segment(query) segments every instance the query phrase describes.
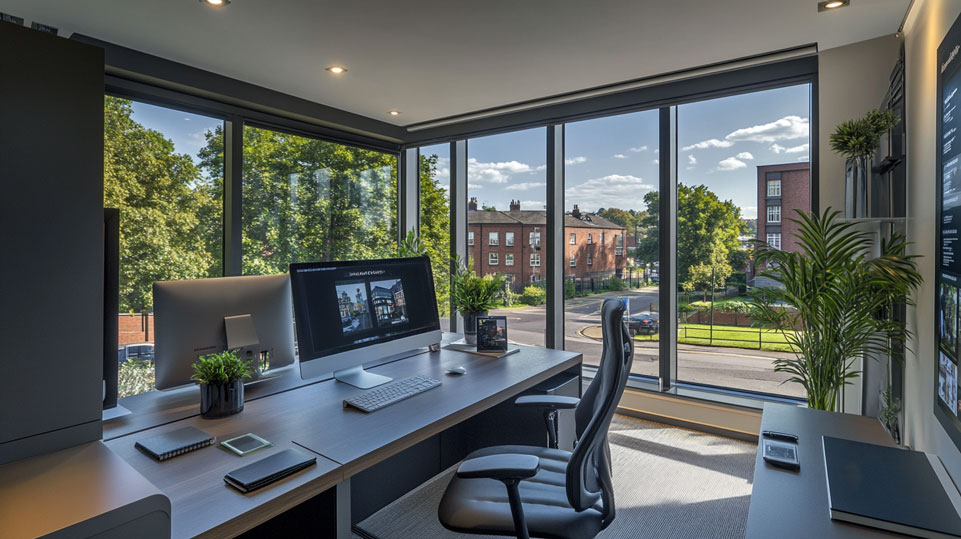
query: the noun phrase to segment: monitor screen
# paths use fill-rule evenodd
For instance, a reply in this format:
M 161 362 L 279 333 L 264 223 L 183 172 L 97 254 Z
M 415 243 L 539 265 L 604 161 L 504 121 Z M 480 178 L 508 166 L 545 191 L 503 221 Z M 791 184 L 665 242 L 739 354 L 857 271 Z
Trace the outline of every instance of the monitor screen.
M 290 270 L 300 361 L 304 362 L 344 352 L 439 330 L 439 321 L 430 265 L 427 257 L 362 261 L 299 263 L 291 264 Z

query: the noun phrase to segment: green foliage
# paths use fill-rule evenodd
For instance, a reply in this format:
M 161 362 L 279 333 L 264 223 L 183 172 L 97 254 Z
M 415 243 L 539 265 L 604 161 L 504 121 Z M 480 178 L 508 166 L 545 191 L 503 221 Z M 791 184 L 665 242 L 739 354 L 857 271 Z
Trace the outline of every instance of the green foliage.
M 565 299 L 571 299 L 575 297 L 576 293 L 576 289 L 575 282 L 571 279 L 564 279 L 564 295 Z
M 546 291 L 544 287 L 537 286 L 534 284 L 528 285 L 530 286 L 525 287 L 520 297 L 520 302 L 527 305 L 540 305 L 546 303 Z
M 688 280 L 682 283 L 682 288 L 687 291 L 696 290 L 702 290 L 706 301 L 707 290 L 713 290 L 725 287 L 725 281 L 732 273 L 732 268 L 728 261 L 728 250 L 719 238 L 714 240 L 709 258 L 706 262 L 700 262 L 689 269 Z
M 626 283 L 618 276 L 612 276 L 608 281 L 607 285 L 607 289 L 611 291 L 624 291 L 627 287 Z
M 454 308 L 462 315 L 485 312 L 496 306 L 496 298 L 504 286 L 504 277 L 498 274 L 479 277 L 473 270 L 473 261 L 469 258 L 466 263 L 460 260 L 454 261 L 458 269 L 453 278 L 453 298 Z
M 633 210 L 625 210 L 617 208 L 603 208 L 598 210 L 597 215 L 607 219 L 614 223 L 624 227 L 626 229 L 625 233 L 631 236 L 634 232 L 635 226 L 639 225 L 640 221 L 646 214 Z
M 762 326 L 780 330 L 797 350 L 795 357 L 775 360 L 775 371 L 791 373 L 790 380 L 801 384 L 807 391 L 809 408 L 835 410 L 839 389 L 860 373 L 855 367 L 857 358 L 893 353 L 893 344 L 907 341 L 910 333 L 903 324 L 889 317 L 894 305 L 910 303 L 909 296 L 922 282 L 914 255 L 906 255 L 907 242 L 899 235 L 881 242 L 879 258 L 868 258 L 870 235 L 853 228 L 855 223 L 838 221 L 838 212 L 827 209 L 821 216 L 799 213 L 797 239 L 800 249 L 796 252 L 774 250 L 761 243 L 758 252 L 758 262 L 772 265 L 760 275 L 773 279 L 782 286 L 757 289 L 753 294 L 755 306 L 751 316 Z
M 194 373 L 191 378 L 201 383 L 211 385 L 224 384 L 239 380 L 251 378 L 252 367 L 249 363 L 237 357 L 234 351 L 229 350 L 219 353 L 213 353 L 202 356 L 193 365 Z
M 118 377 L 118 397 L 122 398 L 128 396 L 135 395 L 153 390 L 155 378 L 154 362 L 147 360 L 135 359 L 131 359 L 125 362 L 120 363 Z
M 830 145 L 832 150 L 837 153 L 849 158 L 872 155 L 879 147 L 879 137 L 891 129 L 899 122 L 897 117 L 891 110 L 881 111 L 874 109 L 864 117 L 843 122 L 838 125 L 834 133 L 830 135 Z
M 402 242 L 398 247 L 396 257 L 401 258 L 407 258 L 425 256 L 428 254 L 425 246 L 423 246 L 417 233 L 415 230 L 409 230 L 406 236 Z
M 438 309 L 441 316 L 448 316 L 450 312 L 450 289 L 451 275 L 449 204 L 447 191 L 437 181 L 438 171 L 437 167 L 438 157 L 434 155 L 429 156 L 421 155 L 420 160 L 420 195 L 419 202 L 421 211 L 419 233 L 420 241 L 430 259 L 434 278 Z
M 723 201 L 704 185 L 692 187 L 678 184 L 677 236 L 677 253 L 678 283 L 690 281 L 692 268 L 700 264 L 710 265 L 717 240 L 727 249 L 728 265 L 741 270 L 745 257 L 738 238 L 742 229 L 739 207 L 729 200 Z M 644 237 L 640 238 L 637 250 L 638 258 L 642 264 L 659 260 L 657 227 L 659 222 L 659 192 L 652 191 L 643 196 L 647 209 L 646 215 L 640 222 L 646 231 Z
M 902 407 L 902 403 L 900 399 L 892 398 L 892 391 L 890 385 L 881 392 L 881 407 L 879 419 L 887 428 L 896 442 L 900 443 L 899 417 Z

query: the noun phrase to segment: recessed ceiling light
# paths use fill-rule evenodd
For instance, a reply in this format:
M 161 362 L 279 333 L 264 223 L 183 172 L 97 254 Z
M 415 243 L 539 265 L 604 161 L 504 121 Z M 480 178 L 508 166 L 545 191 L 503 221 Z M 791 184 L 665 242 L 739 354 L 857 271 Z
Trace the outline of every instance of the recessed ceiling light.
M 398 116 L 402 113 L 400 111 L 396 110 L 392 110 L 388 113 L 392 116 Z
M 347 71 L 347 69 L 341 66 L 335 65 L 333 65 L 326 68 L 329 72 L 336 74 L 341 74 Z
M 844 7 L 850 5 L 850 0 L 825 0 L 818 3 L 818 11 L 820 12 L 833 10 Z
M 213 6 L 218 7 L 222 7 L 230 3 L 230 0 L 200 0 L 200 2 Z

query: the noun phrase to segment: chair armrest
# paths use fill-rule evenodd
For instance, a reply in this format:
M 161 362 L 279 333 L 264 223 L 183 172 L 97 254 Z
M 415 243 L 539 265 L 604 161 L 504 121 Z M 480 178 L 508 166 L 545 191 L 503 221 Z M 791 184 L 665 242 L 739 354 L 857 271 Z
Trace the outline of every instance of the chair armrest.
M 554 395 L 525 395 L 517 398 L 514 402 L 515 406 L 524 407 L 548 408 L 557 409 L 572 409 L 576 407 L 580 401 L 580 398 L 566 396 Z
M 456 474 L 458 478 L 488 478 L 503 481 L 515 481 L 533 477 L 539 469 L 539 458 L 533 455 L 513 454 L 502 454 L 474 458 L 462 462 L 458 468 Z

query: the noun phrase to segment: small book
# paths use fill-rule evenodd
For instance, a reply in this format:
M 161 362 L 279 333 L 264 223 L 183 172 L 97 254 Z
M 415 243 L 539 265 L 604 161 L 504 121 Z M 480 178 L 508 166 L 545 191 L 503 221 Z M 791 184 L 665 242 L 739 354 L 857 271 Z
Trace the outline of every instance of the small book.
M 316 457 L 300 450 L 291 448 L 284 450 L 232 471 L 224 476 L 224 482 L 244 493 L 256 490 L 295 473 L 316 463 Z
M 136 442 L 136 446 L 158 460 L 162 461 L 185 453 L 211 445 L 215 442 L 215 437 L 192 426 L 188 426 L 177 430 L 143 439 Z
M 502 351 L 479 351 L 476 346 L 467 344 L 462 342 L 453 342 L 443 347 L 445 348 L 456 351 L 464 352 L 488 357 L 495 358 L 501 358 L 519 352 L 520 348 L 512 348 Z
M 918 537 L 939 538 L 961 537 L 961 519 L 925 453 L 831 437 L 823 435 L 823 446 L 827 478 L 828 502 L 831 518 Z

